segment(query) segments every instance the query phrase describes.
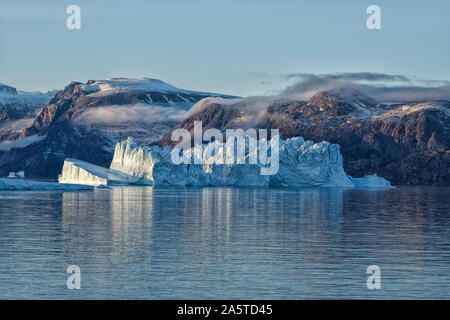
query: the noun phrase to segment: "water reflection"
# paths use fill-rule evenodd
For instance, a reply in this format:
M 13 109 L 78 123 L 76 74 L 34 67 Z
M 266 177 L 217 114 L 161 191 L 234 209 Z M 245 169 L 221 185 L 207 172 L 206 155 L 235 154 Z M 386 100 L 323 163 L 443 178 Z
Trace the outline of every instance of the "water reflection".
M 20 296 L 95 298 L 305 298 L 448 297 L 450 284 L 447 266 L 450 262 L 450 230 L 448 188 L 400 188 L 389 190 L 297 189 L 183 188 L 119 187 L 88 192 L 42 193 L 2 193 L 0 199 L 0 285 L 9 287 L 9 294 Z M 70 264 L 80 265 L 83 275 L 83 290 L 69 293 L 65 288 L 65 268 Z M 382 268 L 383 291 L 368 291 L 365 286 L 367 265 L 376 264 Z M 17 286 L 36 276 L 39 269 L 39 287 L 25 290 Z

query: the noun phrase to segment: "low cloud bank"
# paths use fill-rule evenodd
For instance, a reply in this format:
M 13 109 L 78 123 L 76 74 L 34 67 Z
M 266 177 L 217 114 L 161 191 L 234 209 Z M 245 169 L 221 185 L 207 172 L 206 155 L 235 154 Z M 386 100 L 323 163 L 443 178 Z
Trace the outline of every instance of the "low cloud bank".
M 154 123 L 164 121 L 181 121 L 186 117 L 187 111 L 172 107 L 151 106 L 146 104 L 136 104 L 134 105 L 114 105 L 103 107 L 92 108 L 85 111 L 78 116 L 77 120 L 89 123 L 110 124 L 118 124 L 134 122 Z
M 450 81 L 444 80 L 423 80 L 411 79 L 402 75 L 395 75 L 376 73 L 363 72 L 359 73 L 315 74 L 293 74 L 287 75 L 287 78 L 299 78 L 300 80 L 288 87 L 278 95 L 284 97 L 294 99 L 308 99 L 317 93 L 321 91 L 344 90 L 359 91 L 375 99 L 380 102 L 414 102 L 430 100 L 450 100 Z
M 338 91 L 345 94 L 345 92 L 352 93 L 359 92 L 368 96 L 380 103 L 404 103 L 419 102 L 435 100 L 450 100 L 450 81 L 444 80 L 432 80 L 414 79 L 401 75 L 365 72 L 354 73 L 315 74 L 297 73 L 288 74 L 284 76 L 285 80 L 289 80 L 298 79 L 295 83 L 276 93 L 271 95 L 259 96 L 253 96 L 245 98 L 222 101 L 223 99 L 208 98 L 201 101 L 194 106 L 189 113 L 189 116 L 201 109 L 206 101 L 215 102 L 222 105 L 234 105 L 247 112 L 252 116 L 252 120 L 256 121 L 262 115 L 269 105 L 278 102 L 289 102 L 295 100 L 306 101 L 316 94 L 323 91 Z
M 20 131 L 32 125 L 34 118 L 22 118 L 24 119 L 15 120 L 4 123 L 0 126 L 0 131 L 10 131 L 14 132 Z
M 33 135 L 21 139 L 4 141 L 0 144 L 0 151 L 9 151 L 13 148 L 24 148 L 34 143 L 41 141 L 46 137 L 44 136 Z

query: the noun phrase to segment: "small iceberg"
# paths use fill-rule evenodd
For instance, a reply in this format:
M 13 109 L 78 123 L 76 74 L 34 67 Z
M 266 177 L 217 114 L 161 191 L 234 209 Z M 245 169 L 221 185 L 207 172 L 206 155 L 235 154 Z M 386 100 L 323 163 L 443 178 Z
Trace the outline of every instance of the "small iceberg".
M 18 172 L 9 172 L 8 178 L 25 178 L 25 175 L 23 170 L 22 170 Z
M 58 178 L 59 183 L 74 184 L 83 184 L 93 186 L 106 186 L 129 185 L 151 185 L 151 182 L 144 178 L 130 175 L 113 169 L 109 169 L 88 163 L 89 162 L 69 158 L 65 160 L 61 174 Z
M 368 175 L 361 178 L 355 178 L 349 177 L 351 181 L 355 186 L 357 188 L 389 188 L 391 187 L 390 183 L 386 179 L 379 177 L 375 174 L 371 175 Z
M 78 184 L 65 184 L 53 182 L 45 182 L 29 180 L 21 180 L 4 178 L 0 178 L 0 191 L 25 190 L 55 191 L 62 190 L 68 191 L 85 190 L 91 190 L 94 188 L 91 186 L 84 185 Z

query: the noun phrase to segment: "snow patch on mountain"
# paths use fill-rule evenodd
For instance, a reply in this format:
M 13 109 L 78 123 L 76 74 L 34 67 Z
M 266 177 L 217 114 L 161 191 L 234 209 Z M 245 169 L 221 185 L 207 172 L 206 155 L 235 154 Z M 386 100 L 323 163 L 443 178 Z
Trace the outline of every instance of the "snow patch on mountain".
M 433 101 L 429 102 L 424 102 L 412 104 L 406 104 L 400 105 L 391 109 L 384 113 L 374 116 L 374 119 L 383 119 L 391 117 L 401 117 L 417 112 L 425 110 L 431 110 L 440 111 L 444 113 L 448 117 L 450 117 L 450 105 L 448 102 L 438 101 Z
M 17 91 L 16 88 L 2 84 L 0 84 L 0 104 L 19 104 L 23 103 L 23 100 L 19 96 Z
M 103 80 L 99 80 L 91 81 L 84 85 L 82 85 L 82 89 L 87 93 L 94 95 L 104 95 L 123 92 L 137 91 L 169 93 L 175 93 L 198 94 L 208 96 L 210 95 L 217 96 L 217 94 L 180 89 L 161 80 L 144 77 L 140 78 L 130 78 L 120 77 L 118 78 L 111 78 Z
M 22 91 L 18 91 L 19 95 L 26 104 L 48 104 L 51 99 L 57 92 L 57 90 L 53 90 L 44 93 L 39 91 L 28 92 Z
M 17 89 L 8 85 L 0 84 L 0 104 L 6 105 L 7 104 L 13 104 L 17 105 L 26 104 L 24 105 L 31 104 L 47 104 L 53 96 L 54 96 L 56 92 L 55 90 L 44 93 L 37 91 L 31 92 L 21 91 L 17 91 Z

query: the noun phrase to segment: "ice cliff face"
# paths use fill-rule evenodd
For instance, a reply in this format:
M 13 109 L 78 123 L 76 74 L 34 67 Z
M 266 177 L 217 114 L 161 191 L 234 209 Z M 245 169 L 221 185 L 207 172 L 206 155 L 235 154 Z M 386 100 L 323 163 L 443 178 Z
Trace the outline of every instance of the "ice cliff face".
M 280 141 L 279 156 L 279 171 L 272 175 L 261 175 L 261 165 L 248 163 L 231 165 L 211 163 L 210 159 L 202 159 L 200 164 L 174 164 L 171 157 L 172 148 L 168 147 L 162 148 L 158 146 L 144 147 L 140 146 L 134 139 L 130 138 L 117 144 L 111 165 L 111 169 L 123 172 L 133 176 L 144 178 L 156 185 L 171 186 L 279 186 L 304 187 L 347 187 L 351 188 L 382 187 L 391 187 L 388 181 L 375 175 L 357 179 L 352 178 L 346 175 L 342 166 L 343 161 L 339 146 L 323 142 L 315 144 L 300 137 Z M 209 148 L 216 148 L 216 143 L 203 144 L 203 153 Z
M 106 186 L 119 185 L 142 184 L 151 184 L 151 182 L 136 176 L 131 176 L 125 173 L 117 171 L 112 169 L 108 169 L 88 163 L 87 162 L 75 159 L 66 159 L 64 163 L 61 175 L 58 178 L 59 183 L 74 184 L 81 184 L 94 186 L 98 186 L 102 185 Z
M 132 175 L 141 176 L 153 182 L 153 185 L 172 186 L 267 186 L 269 183 L 269 178 L 260 174 L 260 166 L 248 164 L 238 165 L 222 165 L 208 163 L 202 160 L 202 164 L 173 164 L 171 156 L 172 148 L 168 147 L 164 148 L 153 146 L 148 148 L 140 146 L 134 139 L 128 138 L 127 140 L 117 144 L 115 151 L 114 158 L 111 164 L 111 168 Z M 214 147 L 214 144 L 203 145 L 203 150 Z
M 323 142 L 314 144 L 312 141 L 305 141 L 300 137 L 294 137 L 286 140 L 280 147 L 279 170 L 277 174 L 271 177 L 270 185 L 281 186 L 297 186 L 306 187 L 315 186 L 338 187 L 354 187 L 349 178 L 345 173 L 343 167 L 343 160 L 340 151 L 339 145 L 332 145 L 327 142 Z

